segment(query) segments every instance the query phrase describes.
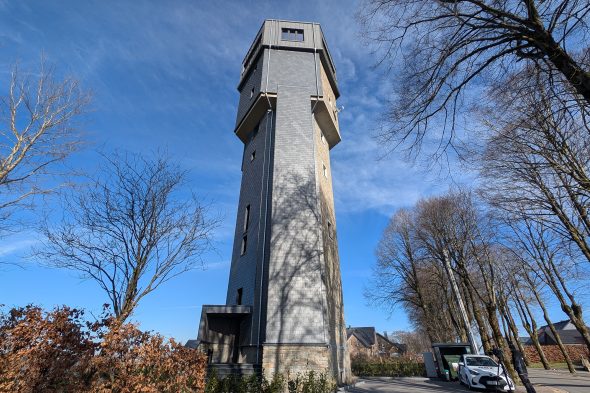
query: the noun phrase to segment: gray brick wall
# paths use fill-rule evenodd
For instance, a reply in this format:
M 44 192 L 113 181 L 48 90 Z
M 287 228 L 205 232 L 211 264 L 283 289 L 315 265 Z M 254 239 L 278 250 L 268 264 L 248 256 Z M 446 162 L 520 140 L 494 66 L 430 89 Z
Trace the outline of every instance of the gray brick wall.
M 309 95 L 316 95 L 316 73 L 314 69 L 314 55 L 310 52 L 289 51 L 272 49 L 273 50 L 265 49 L 267 58 L 270 50 L 270 69 L 268 87 L 268 92 L 278 92 L 278 86 L 290 86 L 307 88 L 308 100 L 309 102 Z M 263 79 L 263 90 L 266 82 L 266 78 Z
M 249 75 L 246 76 L 247 79 L 239 91 L 240 97 L 237 110 L 236 125 L 241 121 L 261 91 L 262 87 L 262 77 L 265 72 L 263 69 L 264 59 L 262 54 L 255 63 L 256 65 L 249 71 Z M 252 89 L 254 90 L 251 98 Z
M 295 49 L 308 49 L 311 31 L 320 32 L 319 25 L 272 22 L 275 34 L 283 24 L 297 27 L 301 25 L 306 31 L 305 43 L 289 45 L 295 50 L 266 47 L 241 86 L 237 118 L 237 124 L 244 118 L 260 91 L 264 91 L 268 72 L 268 91 L 277 95 L 275 112 L 268 112 L 260 121 L 257 136 L 245 142 L 242 166 L 242 179 L 226 304 L 234 306 L 238 288 L 243 288 L 242 304 L 252 306 L 252 317 L 242 322 L 240 336 L 241 346 L 265 345 L 269 349 L 274 343 L 293 344 L 295 358 L 303 361 L 310 347 L 298 344 L 317 344 L 317 348 L 328 348 L 320 351 L 334 374 L 339 372 L 343 359 L 341 335 L 344 327 L 339 264 L 336 239 L 327 235 L 326 220 L 331 222 L 335 233 L 335 219 L 329 169 L 329 146 L 320 140 L 321 131 L 311 115 L 312 101 L 309 97 L 323 94 L 331 97 L 325 99 L 335 103 L 336 96 L 330 91 L 328 77 L 321 69 L 320 56 L 314 56 L 313 52 Z M 248 242 L 246 253 L 241 256 L 241 247 L 244 230 L 245 207 L 250 204 L 250 220 L 247 232 Z M 326 165 L 329 177 L 324 179 L 322 165 Z M 251 163 L 250 156 L 256 150 L 256 158 Z M 266 363 L 274 356 L 263 355 Z M 250 99 L 252 87 L 255 93 Z M 316 41 L 322 43 L 321 35 Z
M 275 139 L 271 241 L 272 247 L 270 252 L 266 324 L 266 342 L 295 343 L 311 343 L 326 342 L 326 336 L 323 309 L 324 290 L 321 278 L 321 241 L 318 230 L 319 220 L 318 199 L 315 176 L 315 161 L 313 132 L 310 109 L 309 87 L 299 87 L 279 85 L 278 90 Z

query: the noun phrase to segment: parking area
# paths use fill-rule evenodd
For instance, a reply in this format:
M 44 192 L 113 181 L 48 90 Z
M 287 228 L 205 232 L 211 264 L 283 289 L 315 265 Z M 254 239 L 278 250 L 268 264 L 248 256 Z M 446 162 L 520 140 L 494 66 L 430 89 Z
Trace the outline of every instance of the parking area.
M 361 380 L 354 387 L 347 390 L 348 392 L 357 393 L 381 393 L 390 392 L 413 393 L 456 392 L 464 392 L 469 390 L 456 382 L 444 382 L 436 379 L 420 378 L 372 378 Z M 573 376 L 566 371 L 530 369 L 529 374 L 531 380 L 535 386 L 537 393 L 590 393 L 590 373 L 586 372 L 579 372 Z M 525 392 L 525 388 L 519 387 L 517 392 Z

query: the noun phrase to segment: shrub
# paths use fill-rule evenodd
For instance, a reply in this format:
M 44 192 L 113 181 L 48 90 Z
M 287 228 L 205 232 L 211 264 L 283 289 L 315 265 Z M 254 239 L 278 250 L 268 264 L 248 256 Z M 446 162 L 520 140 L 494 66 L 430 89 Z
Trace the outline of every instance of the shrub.
M 83 328 L 83 311 L 66 307 L 58 308 L 46 313 L 38 307 L 28 306 L 23 308 L 14 309 L 0 315 L 0 391 L 20 393 L 60 391 L 83 391 L 84 375 L 95 348 L 90 332 Z
M 202 392 L 205 386 L 206 356 L 197 351 L 186 348 L 172 340 L 167 340 L 159 335 L 141 331 L 133 324 L 119 324 L 113 319 L 107 316 L 96 322 L 84 322 L 83 311 L 66 307 L 57 308 L 49 312 L 42 311 L 39 307 L 28 306 L 23 308 L 14 309 L 0 315 L 0 392 L 22 393 L 65 392 L 95 393 L 108 392 Z
M 257 375 L 239 377 L 235 376 L 229 376 L 220 380 L 214 371 L 209 375 L 205 391 L 207 393 L 284 393 L 286 389 L 290 393 L 332 393 L 336 391 L 336 385 L 324 374 L 318 374 L 312 371 L 297 375 L 293 378 L 283 376 L 279 374 L 274 375 L 273 379 L 269 381 L 265 376 L 255 376 Z
M 357 376 L 362 377 L 376 376 L 385 377 L 401 377 L 426 376 L 426 373 L 424 363 L 408 358 L 397 358 L 395 359 L 352 359 L 351 365 L 352 373 Z

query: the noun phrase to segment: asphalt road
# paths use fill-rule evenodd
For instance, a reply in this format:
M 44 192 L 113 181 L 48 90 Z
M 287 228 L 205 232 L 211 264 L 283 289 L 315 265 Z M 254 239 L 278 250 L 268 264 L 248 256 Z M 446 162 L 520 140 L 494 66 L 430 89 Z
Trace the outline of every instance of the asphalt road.
M 350 388 L 346 391 L 354 393 L 383 393 L 388 392 L 411 393 L 465 392 L 469 390 L 456 382 L 454 383 L 424 378 L 370 378 L 372 379 L 361 380 L 354 388 Z M 529 377 L 533 383 L 537 388 L 537 393 L 550 393 L 555 392 L 555 389 L 571 393 L 590 393 L 590 373 L 586 372 L 582 372 L 572 375 L 565 371 L 529 369 Z M 518 390 L 524 392 L 524 390 L 521 386 Z

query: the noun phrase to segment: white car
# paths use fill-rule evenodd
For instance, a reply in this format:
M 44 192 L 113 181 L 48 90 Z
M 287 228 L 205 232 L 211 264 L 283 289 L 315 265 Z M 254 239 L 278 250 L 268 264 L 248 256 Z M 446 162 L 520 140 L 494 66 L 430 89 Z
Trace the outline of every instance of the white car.
M 488 356 L 478 355 L 462 355 L 458 364 L 459 370 L 458 369 L 460 383 L 465 385 L 470 389 L 485 389 L 495 391 L 510 392 L 514 392 L 515 388 L 514 382 L 511 379 L 505 372 L 504 368 Z

